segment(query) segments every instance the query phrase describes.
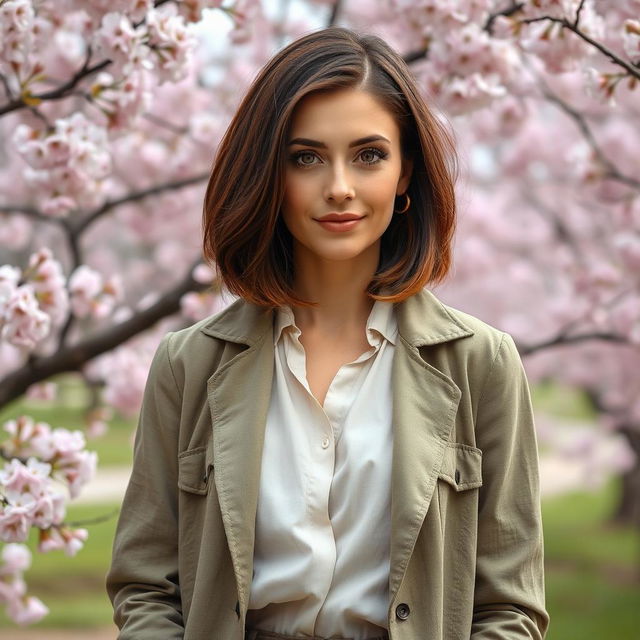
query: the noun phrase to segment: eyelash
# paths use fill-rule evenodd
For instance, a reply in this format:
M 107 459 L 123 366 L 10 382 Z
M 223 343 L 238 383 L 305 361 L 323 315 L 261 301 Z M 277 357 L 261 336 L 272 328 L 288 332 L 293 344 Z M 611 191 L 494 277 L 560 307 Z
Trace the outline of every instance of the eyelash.
M 370 152 L 377 155 L 377 160 L 370 162 L 365 162 L 364 165 L 372 166 L 387 158 L 389 154 L 383 150 L 375 147 L 370 147 L 361 150 L 358 155 L 362 155 L 363 153 Z M 306 164 L 300 162 L 300 157 L 307 155 L 317 155 L 314 151 L 308 150 L 303 150 L 292 154 L 291 158 L 295 165 L 302 168 L 312 166 L 316 163 Z

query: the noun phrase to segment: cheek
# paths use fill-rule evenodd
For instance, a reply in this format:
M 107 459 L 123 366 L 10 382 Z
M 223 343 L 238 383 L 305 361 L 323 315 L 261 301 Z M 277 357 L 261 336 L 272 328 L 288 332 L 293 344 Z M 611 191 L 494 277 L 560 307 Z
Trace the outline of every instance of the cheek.
M 387 208 L 393 205 L 394 198 L 396 194 L 396 190 L 398 181 L 395 176 L 378 176 L 377 180 L 371 180 L 367 187 L 367 192 L 368 198 L 372 205 L 379 207 Z
M 282 204 L 283 211 L 289 216 L 298 212 L 301 208 L 305 208 L 305 204 L 308 198 L 308 188 L 306 188 L 303 180 L 290 177 L 287 177 L 285 187 Z

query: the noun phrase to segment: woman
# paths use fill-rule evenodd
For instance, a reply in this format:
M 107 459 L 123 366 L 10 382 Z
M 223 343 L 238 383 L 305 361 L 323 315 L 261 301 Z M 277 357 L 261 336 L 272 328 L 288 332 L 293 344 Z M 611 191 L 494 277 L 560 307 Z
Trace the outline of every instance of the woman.
M 238 300 L 224 311 L 163 339 L 150 370 L 136 440 L 134 466 L 117 530 L 108 585 L 122 639 L 249 640 L 288 638 L 416 639 L 544 638 L 549 621 L 545 609 L 536 440 L 526 377 L 511 337 L 464 313 L 443 305 L 424 286 L 442 280 L 448 272 L 455 217 L 453 145 L 424 102 L 403 60 L 380 39 L 332 27 L 300 38 L 273 57 L 254 81 L 221 142 L 207 190 L 204 209 L 204 250 Z

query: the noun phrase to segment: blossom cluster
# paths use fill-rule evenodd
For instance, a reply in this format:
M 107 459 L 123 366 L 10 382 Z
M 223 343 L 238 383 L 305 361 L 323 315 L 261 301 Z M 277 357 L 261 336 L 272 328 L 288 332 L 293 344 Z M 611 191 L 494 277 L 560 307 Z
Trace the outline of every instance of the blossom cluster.
M 27 595 L 23 574 L 31 565 L 31 552 L 24 544 L 11 543 L 5 545 L 2 550 L 0 566 L 0 602 L 5 604 L 8 616 L 19 625 L 27 625 L 38 621 L 48 613 L 48 608 L 36 597 Z
M 33 350 L 42 340 L 48 336 L 53 326 L 58 326 L 64 321 L 68 308 L 68 296 L 65 286 L 65 280 L 60 263 L 53 258 L 51 251 L 47 248 L 42 248 L 30 257 L 28 266 L 23 274 L 18 268 L 8 265 L 0 265 L 0 339 L 22 348 Z
M 74 208 L 95 206 L 102 198 L 102 181 L 111 170 L 111 158 L 107 145 L 107 135 L 105 129 L 89 121 L 83 113 L 77 112 L 68 117 L 57 120 L 52 131 L 43 126 L 34 127 L 24 124 L 17 125 L 13 140 L 16 149 L 28 165 L 25 171 L 25 179 L 34 189 L 40 200 L 40 208 L 43 214 L 53 216 L 65 216 Z
M 67 284 L 61 265 L 54 257 L 50 249 L 43 247 L 30 256 L 27 268 L 22 273 L 19 268 L 9 265 L 0 265 L 0 339 L 25 350 L 34 350 L 54 329 L 64 323 L 70 309 L 76 317 L 104 318 L 111 313 L 122 296 L 121 278 L 116 274 L 106 279 L 99 273 L 86 265 L 81 265 L 73 271 Z
M 144 20 L 136 23 L 133 16 L 113 11 L 102 16 L 99 28 L 95 31 L 92 41 L 98 55 L 111 60 L 110 72 L 117 79 L 145 70 L 152 71 L 160 84 L 167 81 L 175 82 L 185 77 L 197 42 L 183 16 L 178 14 L 176 6 L 172 4 L 158 9 L 148 9 L 144 14 Z
M 10 436 L 0 446 L 0 454 L 7 460 L 0 472 L 0 541 L 10 544 L 4 546 L 0 568 L 0 601 L 6 604 L 8 615 L 19 624 L 27 624 L 35 621 L 47 613 L 47 609 L 38 599 L 27 596 L 22 573 L 30 564 L 30 552 L 21 543 L 25 542 L 32 528 L 38 529 L 38 549 L 41 553 L 60 549 L 70 556 L 75 555 L 82 547 L 88 536 L 88 530 L 65 525 L 67 499 L 77 497 L 84 486 L 95 474 L 98 455 L 85 449 L 85 440 L 82 432 L 59 428 L 53 429 L 47 423 L 35 421 L 26 415 L 5 423 L 4 429 Z

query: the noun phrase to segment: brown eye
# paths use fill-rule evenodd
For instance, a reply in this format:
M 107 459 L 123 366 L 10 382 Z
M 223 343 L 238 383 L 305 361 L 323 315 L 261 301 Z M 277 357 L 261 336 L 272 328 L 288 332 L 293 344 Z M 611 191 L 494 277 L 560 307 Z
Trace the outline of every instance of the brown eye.
M 361 151 L 360 156 L 361 160 L 366 164 L 371 165 L 376 164 L 382 159 L 386 158 L 388 154 L 381 150 L 376 148 L 368 148 Z
M 293 155 L 292 158 L 298 166 L 310 166 L 314 164 L 314 159 L 316 158 L 316 154 L 312 152 L 308 151 L 302 151 Z

